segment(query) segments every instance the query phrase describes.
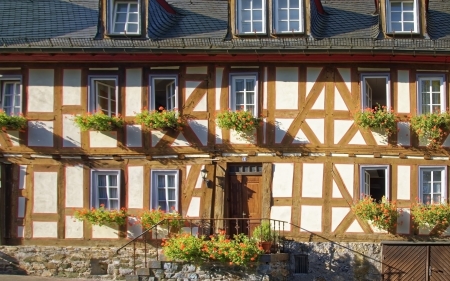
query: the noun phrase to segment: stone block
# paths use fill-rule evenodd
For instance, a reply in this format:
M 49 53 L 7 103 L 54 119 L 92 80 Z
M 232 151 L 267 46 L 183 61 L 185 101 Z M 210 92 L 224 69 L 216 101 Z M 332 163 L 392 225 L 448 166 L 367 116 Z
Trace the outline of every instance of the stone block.
M 152 272 L 150 268 L 138 268 L 136 272 L 138 274 L 136 275 L 143 276 L 148 276 L 152 275 Z
M 149 261 L 147 265 L 148 268 L 155 269 L 160 269 L 162 268 L 162 264 L 161 261 Z
M 125 280 L 128 281 L 140 281 L 139 276 L 137 275 L 127 275 Z

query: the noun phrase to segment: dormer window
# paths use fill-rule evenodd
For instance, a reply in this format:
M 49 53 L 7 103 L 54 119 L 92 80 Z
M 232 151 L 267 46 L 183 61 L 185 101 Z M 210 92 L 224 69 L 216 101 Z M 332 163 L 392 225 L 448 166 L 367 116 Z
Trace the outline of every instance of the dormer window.
M 265 8 L 266 4 L 265 0 L 237 0 L 237 30 L 236 34 L 260 34 L 266 32 L 265 28 L 266 24 L 265 14 L 266 14 Z
M 110 34 L 115 35 L 140 35 L 140 23 L 139 2 L 136 0 L 134 1 L 112 1 L 112 6 L 111 27 Z
M 387 33 L 418 33 L 418 7 L 417 0 L 401 1 L 393 1 L 387 0 Z
M 302 6 L 302 0 L 273 0 L 274 6 L 273 12 L 274 18 L 274 33 L 290 33 L 303 32 L 303 22 L 302 13 L 303 15 Z

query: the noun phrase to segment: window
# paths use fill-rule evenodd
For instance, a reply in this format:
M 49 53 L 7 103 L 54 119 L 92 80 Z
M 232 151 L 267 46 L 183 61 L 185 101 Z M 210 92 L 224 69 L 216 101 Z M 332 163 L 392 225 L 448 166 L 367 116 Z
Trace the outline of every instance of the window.
M 388 166 L 361 166 L 360 174 L 361 196 L 369 195 L 377 201 L 381 201 L 383 196 L 389 199 L 389 171 Z
M 418 33 L 418 18 L 417 13 L 418 11 L 417 0 L 405 1 L 391 1 L 387 0 L 387 27 L 388 25 L 387 32 L 392 33 Z
M 363 74 L 362 77 L 361 90 L 362 96 L 361 98 L 362 108 L 373 108 L 378 105 L 383 106 L 390 108 L 390 102 L 389 79 L 389 75 L 385 74 Z
M 153 110 L 158 110 L 162 107 L 167 110 L 173 110 L 178 108 L 178 97 L 177 78 L 176 76 L 172 76 L 151 76 L 150 81 L 151 79 L 151 106 Z
M 266 6 L 265 0 L 237 0 L 237 30 L 236 34 L 246 34 L 261 33 L 265 33 L 265 4 Z
M 90 88 L 89 111 L 98 111 L 100 110 L 109 116 L 116 115 L 118 114 L 118 108 L 117 77 L 91 77 Z
M 129 34 L 133 35 L 140 34 L 140 19 L 139 6 L 138 1 L 112 1 L 114 5 L 111 5 L 113 9 L 111 20 L 112 27 L 110 31 L 111 34 Z
M 231 75 L 230 103 L 230 108 L 233 110 L 246 110 L 252 112 L 255 117 L 257 114 L 257 80 L 256 75 Z
M 284 33 L 303 32 L 303 19 L 302 4 L 303 4 L 301 0 L 274 0 L 274 8 L 273 12 L 274 16 L 274 33 Z
M 152 203 L 151 201 L 152 208 L 156 208 L 160 207 L 162 211 L 171 212 L 175 209 L 178 210 L 179 204 L 178 188 L 179 184 L 179 174 L 177 170 L 153 170 L 152 173 Z
M 4 112 L 9 115 L 19 115 L 22 111 L 22 95 L 21 82 L 20 78 L 7 78 L 5 79 L 0 79 L 1 103 L 1 107 Z
M 419 114 L 422 114 L 445 110 L 445 99 L 444 80 L 443 76 L 419 76 L 418 81 L 418 102 Z
M 421 202 L 425 204 L 441 203 L 446 202 L 447 195 L 447 191 L 446 174 L 447 174 L 446 167 L 419 167 L 419 194 Z
M 91 171 L 91 192 L 91 206 L 95 208 L 99 208 L 103 204 L 105 209 L 114 209 L 118 210 L 120 207 L 120 171 Z

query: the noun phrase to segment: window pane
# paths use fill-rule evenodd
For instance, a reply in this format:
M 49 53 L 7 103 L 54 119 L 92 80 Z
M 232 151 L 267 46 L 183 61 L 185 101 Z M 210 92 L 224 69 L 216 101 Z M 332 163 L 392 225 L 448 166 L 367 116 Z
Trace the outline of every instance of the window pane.
M 158 179 L 157 182 L 158 182 L 157 186 L 160 187 L 165 187 L 165 176 L 163 175 L 158 175 Z
M 391 27 L 393 31 L 402 31 L 402 27 L 400 23 L 391 23 Z
M 299 22 L 297 21 L 290 21 L 290 31 L 299 31 L 300 29 Z
M 261 32 L 263 31 L 263 27 L 262 22 L 255 22 L 253 25 L 253 30 L 251 30 L 257 32 Z
M 168 200 L 175 200 L 176 198 L 176 194 L 175 189 L 168 189 Z
M 106 175 L 98 175 L 98 185 L 99 187 L 104 186 L 106 186 Z
M 246 90 L 249 91 L 254 91 L 254 82 L 256 82 L 252 79 L 247 79 L 246 82 Z
M 169 202 L 169 210 L 167 211 L 176 210 L 177 210 L 176 202 Z
M 138 24 L 128 24 L 127 32 L 132 33 L 137 33 L 138 31 Z
M 300 3 L 299 2 L 301 1 L 297 0 L 290 0 L 289 3 L 290 8 L 299 8 Z
M 433 171 L 433 181 L 436 182 L 440 182 L 441 180 L 441 173 L 443 172 L 439 171 Z
M 242 23 L 242 29 L 243 30 L 239 31 L 245 33 L 252 32 L 251 28 L 251 24 L 249 23 Z
M 414 31 L 414 23 L 404 23 L 404 31 Z
M 128 11 L 133 12 L 138 12 L 138 5 L 136 4 L 130 4 L 130 10 Z
M 403 20 L 406 21 L 414 21 L 414 13 L 412 12 L 406 12 L 404 13 L 403 14 Z
M 432 103 L 435 104 L 440 104 L 440 93 L 432 93 Z M 440 108 L 436 109 L 439 110 L 439 109 Z
M 247 106 L 246 110 L 252 112 L 253 115 L 255 115 L 255 107 L 252 105 L 247 105 Z
M 427 194 L 423 196 L 423 203 L 426 204 L 430 204 L 431 202 L 431 195 Z
M 285 8 L 289 7 L 287 5 L 287 0 L 278 0 L 278 8 Z
M 279 20 L 288 20 L 288 10 L 279 10 L 278 13 Z
M 236 79 L 235 81 L 236 91 L 243 91 L 244 89 L 244 80 L 242 79 Z
M 123 32 L 125 29 L 125 23 L 116 23 L 114 28 L 114 32 Z
M 106 207 L 109 205 L 107 204 L 108 200 L 106 199 L 100 199 L 99 202 L 99 206 L 104 205 L 102 206 Z
M 112 198 L 118 198 L 118 192 L 117 188 L 110 188 L 109 191 L 109 196 L 110 200 Z
M 290 20 L 298 20 L 299 18 L 299 10 L 297 9 L 291 9 L 290 12 Z
M 100 187 L 98 188 L 99 196 L 98 194 L 99 198 L 105 198 L 109 197 L 107 195 L 107 189 L 104 187 Z
M 395 21 L 396 22 L 401 21 L 401 13 L 396 12 L 392 12 L 391 15 L 391 21 Z
M 413 11 L 414 7 L 414 6 L 413 2 L 403 2 L 403 10 L 406 11 Z
M 116 23 L 120 23 L 118 22 L 122 23 L 126 22 L 127 16 L 127 14 L 123 13 L 120 13 L 116 14 Z
M 428 92 L 430 88 L 430 81 L 428 80 L 422 80 L 422 92 Z
M 432 181 L 431 180 L 431 171 L 423 171 L 423 181 L 428 182 Z
M 166 196 L 165 189 L 158 189 L 158 200 L 165 200 L 166 198 Z
M 427 105 L 431 104 L 430 103 L 430 95 L 427 93 L 423 93 L 422 96 L 422 104 Z
M 247 93 L 246 100 L 246 104 L 251 104 L 249 105 L 255 104 L 254 97 L 254 93 Z
M 167 187 L 175 187 L 175 175 L 168 175 L 167 178 L 168 178 L 168 182 Z
M 244 93 L 236 93 L 236 105 L 244 104 Z
M 262 11 L 258 10 L 257 11 L 253 11 L 253 20 L 257 20 L 258 21 L 262 20 Z
M 391 11 L 401 11 L 401 3 L 399 2 L 391 2 Z
M 159 207 L 162 209 L 160 210 L 168 211 L 166 202 L 162 201 L 164 202 L 159 202 Z
M 441 193 L 441 184 L 439 183 L 433 183 L 433 194 L 440 193 Z
M 126 13 L 128 9 L 128 4 L 124 3 L 119 3 L 121 4 L 117 4 L 117 12 L 121 12 Z
M 15 102 L 14 102 L 16 107 L 20 107 L 20 95 L 15 95 Z
M 252 20 L 251 19 L 251 11 L 249 10 L 244 10 L 246 11 L 242 11 L 242 19 L 248 21 Z
M 12 106 L 12 96 L 11 96 L 7 95 L 9 96 L 4 96 L 3 106 Z
M 129 19 L 128 21 L 133 23 L 137 23 L 138 21 L 138 14 L 131 14 L 129 15 Z
M 279 21 L 278 24 L 278 30 L 276 30 L 280 32 L 285 31 L 289 31 L 288 28 L 288 22 L 284 21 Z
M 438 80 L 432 80 L 431 85 L 432 83 L 432 91 L 435 92 L 440 92 L 440 81 Z
M 431 193 L 431 187 L 430 183 L 423 183 L 423 193 Z
M 263 0 L 252 0 L 253 2 L 253 9 L 262 9 L 262 4 Z
M 250 9 L 251 7 L 251 0 L 241 0 L 242 5 L 242 9 Z
M 434 194 L 436 195 L 433 195 L 433 202 L 431 203 L 440 203 L 441 201 L 441 195 L 437 194 L 439 195 Z
M 110 200 L 110 204 L 109 208 L 112 209 L 119 209 L 119 207 L 118 200 Z
M 115 175 L 109 175 L 109 186 L 117 186 L 117 176 Z

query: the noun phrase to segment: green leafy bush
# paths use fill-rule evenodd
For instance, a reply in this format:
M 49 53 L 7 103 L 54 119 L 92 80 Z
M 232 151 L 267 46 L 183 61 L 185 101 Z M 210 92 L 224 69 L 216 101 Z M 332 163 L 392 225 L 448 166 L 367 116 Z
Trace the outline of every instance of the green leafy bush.
M 18 115 L 7 115 L 4 111 L 0 111 L 0 128 L 2 128 L 2 130 L 22 130 L 26 128 L 27 126 L 27 120 L 22 114 Z
M 378 128 L 384 130 L 389 136 L 396 131 L 396 123 L 398 118 L 392 109 L 389 109 L 385 106 L 377 105 L 374 109 L 371 108 L 367 108 L 362 111 L 357 112 L 355 115 L 355 123 L 359 126 L 365 128 Z
M 185 123 L 183 116 L 181 116 L 177 110 L 166 110 L 162 107 L 160 107 L 160 110 L 150 111 L 146 109 L 143 109 L 142 112 L 136 115 L 136 123 L 146 126 L 151 129 L 167 129 L 167 128 L 175 130 L 182 130 Z
M 271 242 L 274 240 L 276 233 L 272 228 L 270 222 L 268 221 L 264 221 L 258 226 L 253 230 L 253 232 L 252 236 L 257 240 L 263 242 Z
M 101 111 L 94 113 L 88 113 L 81 115 L 77 115 L 74 117 L 74 121 L 77 126 L 81 128 L 82 131 L 94 130 L 97 131 L 111 131 L 123 127 L 124 123 L 123 119 L 120 115 L 114 116 L 109 116 L 105 114 Z

